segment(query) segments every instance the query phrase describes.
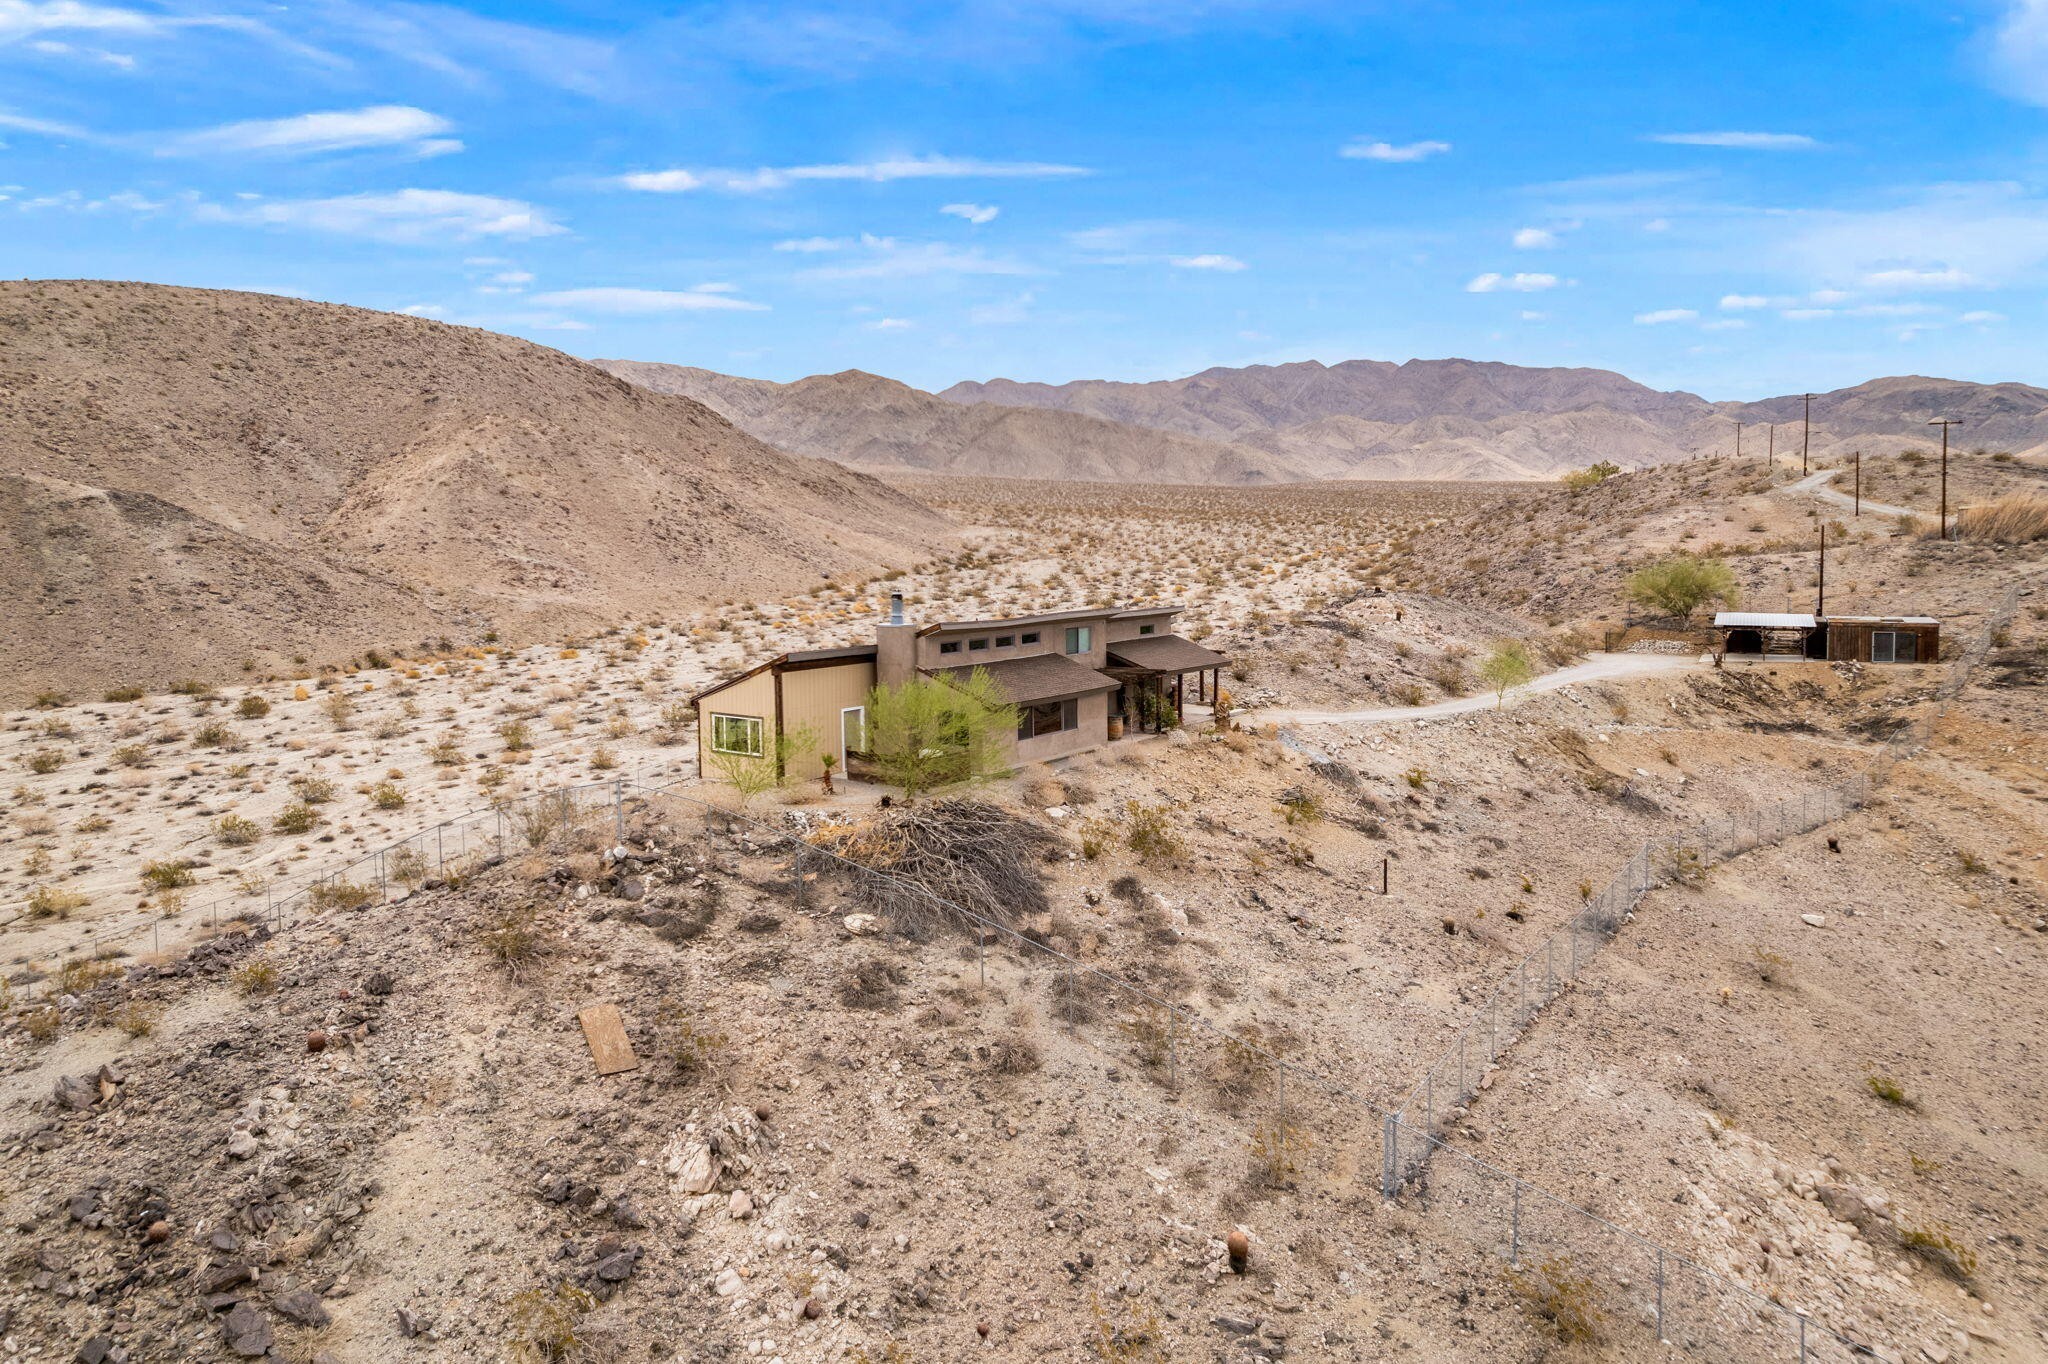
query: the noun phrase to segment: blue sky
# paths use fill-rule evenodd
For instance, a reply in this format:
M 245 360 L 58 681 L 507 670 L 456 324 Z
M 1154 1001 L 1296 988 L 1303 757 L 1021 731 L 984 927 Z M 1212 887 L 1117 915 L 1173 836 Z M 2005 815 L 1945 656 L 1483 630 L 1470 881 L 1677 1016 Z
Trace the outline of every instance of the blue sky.
M 584 354 L 663 360 L 782 380 L 858 366 L 934 389 L 963 378 L 1166 378 L 1214 365 L 1450 356 L 1615 368 L 1645 382 L 1726 399 L 1832 387 L 1894 372 L 2048 383 L 2048 0 L 1696 5 L 1160 0 L 1013 0 L 481 5 L 0 0 L 0 244 L 7 276 L 121 278 L 274 291 L 474 323 Z

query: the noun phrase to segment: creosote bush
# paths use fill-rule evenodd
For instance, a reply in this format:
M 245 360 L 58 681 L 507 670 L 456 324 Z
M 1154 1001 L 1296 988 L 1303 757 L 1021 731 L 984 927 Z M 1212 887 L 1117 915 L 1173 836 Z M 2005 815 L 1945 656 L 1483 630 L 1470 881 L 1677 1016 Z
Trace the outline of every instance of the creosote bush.
M 402 789 L 394 782 L 387 780 L 377 784 L 370 793 L 370 799 L 373 806 L 381 810 L 391 810 L 402 808 L 406 803 L 406 797 Z
M 1567 1254 L 1545 1259 L 1534 1266 L 1510 1268 L 1506 1275 L 1512 1288 L 1569 1343 L 1590 1343 L 1598 1340 L 1607 1315 L 1600 1307 L 1593 1278 L 1578 1272 Z
M 141 870 L 140 877 L 146 889 L 158 892 L 177 889 L 194 884 L 193 865 L 188 861 L 180 860 L 148 861 Z
M 246 997 L 254 997 L 274 993 L 279 987 L 279 973 L 275 963 L 263 958 L 253 958 L 231 972 L 229 977 L 238 991 Z
M 283 807 L 273 821 L 273 827 L 277 832 L 289 835 L 297 835 L 307 833 L 319 823 L 320 817 L 314 807 L 303 801 L 294 801 Z
M 272 709 L 270 701 L 259 695 L 252 694 L 242 697 L 236 707 L 237 715 L 246 720 L 261 719 L 268 715 Z
M 1900 1243 L 1908 1250 L 1931 1264 L 1959 1284 L 1969 1285 L 1974 1278 L 1979 1264 L 1977 1255 L 1943 1227 L 1902 1227 L 1900 1233 Z
M 222 816 L 215 822 L 214 831 L 220 842 L 228 846 L 244 846 L 254 843 L 260 838 L 262 830 L 256 822 L 239 815 L 231 813 Z
M 538 924 L 536 909 L 530 905 L 509 910 L 478 934 L 479 942 L 487 955 L 503 967 L 514 980 L 523 979 L 547 954 L 547 942 Z
M 27 916 L 31 918 L 52 918 L 65 919 L 75 910 L 83 907 L 89 903 L 88 897 L 80 893 L 47 885 L 35 887 L 30 893 L 26 903 Z
M 565 1281 L 550 1290 L 534 1286 L 512 1297 L 507 1306 L 512 1330 L 511 1355 L 519 1364 L 570 1364 L 586 1355 L 586 1342 L 577 1335 L 583 1317 L 597 1305 L 591 1294 Z

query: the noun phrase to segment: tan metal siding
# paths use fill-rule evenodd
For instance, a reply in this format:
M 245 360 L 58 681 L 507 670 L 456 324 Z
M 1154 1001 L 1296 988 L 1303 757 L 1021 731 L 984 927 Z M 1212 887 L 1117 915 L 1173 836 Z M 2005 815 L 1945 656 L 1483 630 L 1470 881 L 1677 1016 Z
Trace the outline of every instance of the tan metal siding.
M 864 706 L 875 683 L 876 671 L 873 661 L 859 660 L 842 665 L 793 669 L 782 673 L 783 730 L 791 734 L 808 725 L 815 730 L 817 742 L 790 756 L 789 774 L 792 779 L 815 779 L 824 770 L 818 754 L 828 751 L 842 757 L 840 737 L 841 711 L 847 707 Z
M 763 721 L 764 761 L 773 760 L 776 725 L 775 700 L 775 681 L 771 672 L 765 671 L 700 699 L 697 706 L 701 775 L 708 779 L 718 778 L 720 756 L 712 751 L 712 714 L 720 714 L 756 717 Z

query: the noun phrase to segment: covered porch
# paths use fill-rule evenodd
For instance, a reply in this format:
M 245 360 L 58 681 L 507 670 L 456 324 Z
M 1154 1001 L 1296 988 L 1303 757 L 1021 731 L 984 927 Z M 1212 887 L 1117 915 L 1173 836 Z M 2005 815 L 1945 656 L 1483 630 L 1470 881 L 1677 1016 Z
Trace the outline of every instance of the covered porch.
M 1220 685 L 1220 669 L 1227 661 L 1225 656 L 1179 636 L 1160 635 L 1108 643 L 1107 660 L 1101 671 L 1120 684 L 1111 701 L 1110 719 L 1120 722 L 1125 733 L 1163 732 L 1184 720 L 1193 706 L 1213 707 Z

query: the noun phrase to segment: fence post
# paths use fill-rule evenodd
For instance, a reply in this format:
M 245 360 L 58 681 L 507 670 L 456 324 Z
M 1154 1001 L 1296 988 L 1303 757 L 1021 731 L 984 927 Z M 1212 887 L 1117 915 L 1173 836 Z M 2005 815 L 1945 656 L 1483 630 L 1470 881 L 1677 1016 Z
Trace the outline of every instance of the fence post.
M 1656 1331 L 1660 1343 L 1666 1339 L 1664 1306 L 1666 1278 L 1664 1249 L 1660 1246 L 1657 1251 L 1656 1288 L 1655 1310 L 1656 1314 Z
M 985 927 L 977 927 L 976 932 L 978 951 L 978 977 L 981 988 L 986 989 L 986 954 L 988 931 Z
M 1388 1114 L 1383 1121 L 1383 1154 L 1381 1188 L 1383 1198 L 1390 1199 L 1395 1196 L 1397 1185 L 1399 1128 L 1398 1115 Z
M 1521 1194 L 1520 1196 L 1521 1182 L 1518 1178 L 1513 1178 L 1512 1184 L 1511 1238 L 1510 1251 L 1510 1265 L 1519 1265 L 1519 1229 Z
M 1174 1088 L 1177 1084 L 1177 1011 L 1169 1006 L 1167 1028 L 1167 1048 L 1168 1088 Z
M 1434 1131 L 1433 1093 L 1434 1067 L 1425 1075 L 1424 1133 L 1430 1133 Z
M 623 808 L 623 778 L 615 778 L 612 783 L 614 804 L 616 841 L 622 844 L 625 836 L 625 830 Z
M 1807 1338 L 1807 1316 L 1802 1313 L 1798 1315 L 1798 1336 L 1799 1358 L 1800 1364 L 1807 1364 L 1808 1357 Z
M 1553 965 L 1554 935 L 1545 941 L 1545 988 L 1543 1002 L 1547 1003 L 1554 993 L 1554 969 Z
M 1458 1085 L 1457 1094 L 1461 1102 L 1464 1098 L 1467 1092 L 1465 1081 L 1466 1067 L 1466 1042 L 1467 1030 L 1461 1029 L 1458 1039 Z
M 443 844 L 443 831 L 445 827 L 445 822 L 436 826 L 436 846 L 437 850 L 436 865 L 437 874 L 445 874 L 445 856 Z
M 804 910 L 804 849 L 799 840 L 799 846 L 793 850 L 792 861 L 794 888 L 794 901 L 797 912 L 801 914 Z

